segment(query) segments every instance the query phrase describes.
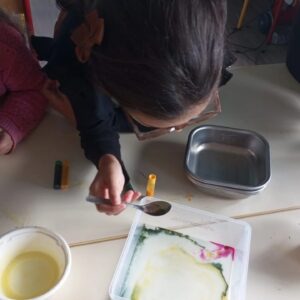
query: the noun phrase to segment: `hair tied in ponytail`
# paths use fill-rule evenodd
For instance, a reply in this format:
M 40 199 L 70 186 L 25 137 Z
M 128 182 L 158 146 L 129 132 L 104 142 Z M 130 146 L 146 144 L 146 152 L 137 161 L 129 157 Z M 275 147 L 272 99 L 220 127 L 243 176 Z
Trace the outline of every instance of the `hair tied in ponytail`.
M 89 59 L 94 45 L 100 45 L 103 39 L 104 35 L 104 18 L 99 18 L 98 13 L 95 9 L 86 15 L 85 15 L 84 22 L 80 26 L 75 29 L 71 36 L 72 40 L 76 46 L 75 50 L 77 58 L 81 63 L 86 63 Z

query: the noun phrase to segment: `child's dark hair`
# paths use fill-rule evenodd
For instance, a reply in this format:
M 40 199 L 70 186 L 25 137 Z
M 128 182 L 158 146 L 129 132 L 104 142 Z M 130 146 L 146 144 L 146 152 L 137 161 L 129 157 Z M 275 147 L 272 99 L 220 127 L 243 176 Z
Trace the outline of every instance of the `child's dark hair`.
M 172 119 L 179 116 L 208 97 L 214 89 L 218 87 L 223 61 L 224 37 L 226 14 L 226 0 L 104 0 L 100 1 L 86 0 L 57 0 L 64 9 L 69 9 L 74 5 L 86 9 L 96 4 L 100 16 L 104 18 L 105 26 L 104 40 L 100 46 L 95 47 L 90 62 L 97 81 L 115 98 L 125 107 L 138 110 L 148 115 L 161 119 Z

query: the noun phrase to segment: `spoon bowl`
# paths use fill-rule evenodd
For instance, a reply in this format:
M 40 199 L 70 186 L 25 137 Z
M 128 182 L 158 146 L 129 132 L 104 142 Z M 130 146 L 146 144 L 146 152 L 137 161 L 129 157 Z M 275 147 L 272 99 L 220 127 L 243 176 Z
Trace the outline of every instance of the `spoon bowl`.
M 130 203 L 127 203 L 127 205 L 139 210 L 147 214 L 154 216 L 161 216 L 169 212 L 171 208 L 171 204 L 165 201 L 154 201 L 149 203 L 142 205 Z M 90 195 L 85 199 L 89 202 L 96 204 L 107 204 L 109 201 L 109 199 L 103 199 Z M 142 195 L 137 199 L 140 200 L 147 196 Z
M 154 216 L 161 216 L 169 212 L 171 208 L 171 204 L 165 201 L 155 201 L 144 205 L 140 205 L 131 203 L 128 203 L 128 205 L 140 210 L 147 214 Z

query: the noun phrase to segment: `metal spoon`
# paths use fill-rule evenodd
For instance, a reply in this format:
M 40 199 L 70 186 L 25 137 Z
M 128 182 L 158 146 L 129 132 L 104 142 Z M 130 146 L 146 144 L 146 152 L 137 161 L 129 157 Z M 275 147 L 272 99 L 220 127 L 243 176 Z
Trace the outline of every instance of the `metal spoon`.
M 154 216 L 161 216 L 169 212 L 171 208 L 171 204 L 165 201 L 155 201 L 144 205 L 140 205 L 131 203 L 126 203 L 126 205 L 131 206 L 137 209 L 142 211 L 147 214 Z M 105 204 L 109 203 L 109 199 L 103 199 L 90 195 L 85 199 L 89 202 L 91 202 L 95 204 Z M 147 197 L 143 195 L 141 195 L 137 200 L 139 201 L 145 197 Z

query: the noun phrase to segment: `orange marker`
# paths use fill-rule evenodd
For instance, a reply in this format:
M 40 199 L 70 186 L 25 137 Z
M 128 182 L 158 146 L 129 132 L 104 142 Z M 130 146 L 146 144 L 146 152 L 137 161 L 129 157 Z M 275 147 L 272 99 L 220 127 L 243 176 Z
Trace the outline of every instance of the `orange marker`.
M 65 160 L 66 161 L 63 161 L 62 169 L 61 184 L 61 189 L 67 189 L 69 186 L 69 162 Z
M 146 190 L 146 196 L 153 197 L 155 193 L 156 178 L 157 178 L 155 174 L 149 174 L 148 179 Z

